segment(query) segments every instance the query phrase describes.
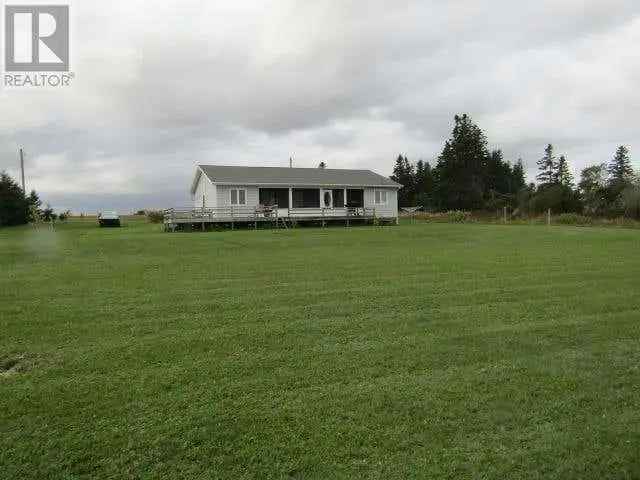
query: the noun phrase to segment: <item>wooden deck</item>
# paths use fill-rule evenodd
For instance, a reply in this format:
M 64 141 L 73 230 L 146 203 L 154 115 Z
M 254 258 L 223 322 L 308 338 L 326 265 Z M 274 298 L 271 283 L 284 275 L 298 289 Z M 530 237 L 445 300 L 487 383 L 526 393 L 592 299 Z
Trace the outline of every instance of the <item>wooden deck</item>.
M 352 223 L 374 223 L 378 220 L 389 221 L 396 219 L 381 219 L 376 216 L 375 208 L 346 207 L 340 208 L 280 208 L 276 206 L 270 207 L 250 207 L 235 206 L 231 207 L 182 209 L 169 209 L 164 211 L 164 224 L 167 231 L 196 227 L 204 230 L 210 225 L 229 225 L 232 229 L 236 225 L 248 225 L 258 229 L 258 224 L 268 224 L 275 228 L 288 228 L 296 223 L 317 223 L 323 226 L 331 222 L 343 222 L 348 226 Z

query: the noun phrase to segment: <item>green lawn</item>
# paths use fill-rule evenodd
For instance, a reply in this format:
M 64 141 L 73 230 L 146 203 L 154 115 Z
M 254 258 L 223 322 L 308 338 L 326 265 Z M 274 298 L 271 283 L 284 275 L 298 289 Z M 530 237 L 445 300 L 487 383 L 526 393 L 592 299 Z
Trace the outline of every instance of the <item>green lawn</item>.
M 404 226 L 164 234 L 158 226 L 132 222 L 122 229 L 100 230 L 91 223 L 73 222 L 54 231 L 21 228 L 0 231 L 0 479 L 45 478 L 374 478 L 615 479 L 640 477 L 640 230 L 531 226 L 420 224 Z

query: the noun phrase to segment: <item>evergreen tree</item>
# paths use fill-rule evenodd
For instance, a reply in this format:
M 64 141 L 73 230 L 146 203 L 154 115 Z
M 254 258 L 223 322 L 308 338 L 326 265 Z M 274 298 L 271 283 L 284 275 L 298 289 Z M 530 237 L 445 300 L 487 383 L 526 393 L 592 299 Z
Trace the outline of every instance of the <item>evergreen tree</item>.
M 0 175 L 0 226 L 8 226 L 19 225 L 28 223 L 29 217 L 29 203 L 24 193 L 18 184 L 7 174 L 3 172 Z
M 419 160 L 415 166 L 414 182 L 414 186 L 415 196 L 416 200 L 424 195 L 425 191 L 424 181 L 425 171 L 425 163 L 423 160 Z
M 511 188 L 511 168 L 508 162 L 504 161 L 502 150 L 494 150 L 489 155 L 486 162 L 486 170 L 484 180 L 484 186 L 485 208 L 492 210 L 503 207 L 510 199 L 508 198 Z
M 39 219 L 42 214 L 42 210 L 41 209 L 42 203 L 38 195 L 35 190 L 32 190 L 27 198 L 29 213 L 29 221 L 33 222 Z
M 607 199 L 611 213 L 622 214 L 624 210 L 624 204 L 622 195 L 625 190 L 632 185 L 634 174 L 629 155 L 629 150 L 624 146 L 620 146 L 616 151 L 614 157 L 610 162 L 607 169 L 609 176 L 607 188 Z
M 432 169 L 429 163 L 419 160 L 416 165 L 415 172 L 415 192 L 416 206 L 420 206 L 428 210 L 432 209 L 434 205 L 433 197 L 434 193 L 434 178 Z
M 513 181 L 512 185 L 516 193 L 523 189 L 526 185 L 526 179 L 524 167 L 523 162 L 520 157 L 513 167 L 512 172 L 512 177 Z
M 501 150 L 493 150 L 489 154 L 485 163 L 486 168 L 485 177 L 485 187 L 489 196 L 493 197 L 497 191 L 501 190 L 499 185 L 503 179 L 503 164 L 504 166 L 503 154 Z
M 555 177 L 555 182 L 567 187 L 573 188 L 573 177 L 569 169 L 568 162 L 563 154 L 559 159 L 557 165 L 557 169 Z
M 404 207 L 415 206 L 415 180 L 414 167 L 409 162 L 407 157 L 400 154 L 397 159 L 393 170 L 393 174 L 390 178 L 403 186 L 398 193 L 398 202 L 400 207 Z
M 495 150 L 490 153 L 487 162 L 487 179 L 485 197 L 485 208 L 491 211 L 507 206 L 517 208 L 518 200 L 517 195 L 525 186 L 524 169 L 521 160 L 513 167 L 510 162 L 504 160 L 503 154 L 501 150 Z
M 537 162 L 540 172 L 536 178 L 542 187 L 551 185 L 557 182 L 557 165 L 556 158 L 554 154 L 554 148 L 552 144 L 549 144 L 545 149 L 545 155 Z
M 582 209 L 578 193 L 574 189 L 573 178 L 569 168 L 568 161 L 563 154 L 558 160 L 554 154 L 554 148 L 552 144 L 548 144 L 545 150 L 545 155 L 537 162 L 539 169 L 539 173 L 536 178 L 540 182 L 537 189 L 532 205 L 536 211 L 543 212 L 549 209 L 555 212 L 578 212 Z
M 633 181 L 634 173 L 629 155 L 629 150 L 624 146 L 619 146 L 613 158 L 608 167 L 608 172 L 610 176 L 610 184 L 621 184 L 628 185 Z
M 578 189 L 582 199 L 584 212 L 589 215 L 594 215 L 603 214 L 607 208 L 607 169 L 605 164 L 589 166 L 582 170 L 580 181 L 578 185 Z
M 527 215 L 535 211 L 535 203 L 536 187 L 534 183 L 532 183 L 523 186 L 517 193 L 516 196 L 516 211 L 513 213 L 516 215 Z
M 623 203 L 625 216 L 632 217 L 630 218 L 640 219 L 640 185 L 634 184 L 629 186 L 623 191 L 622 196 L 622 201 Z
M 461 116 L 456 115 L 454 119 L 455 123 L 451 138 L 447 141 L 441 154 L 438 159 L 436 170 L 437 184 L 437 194 L 442 207 L 446 209 L 453 209 L 476 210 L 484 207 L 484 195 L 486 190 L 487 164 L 488 153 L 486 136 L 467 114 Z
M 421 159 L 416 163 L 415 168 L 415 174 L 416 192 L 419 191 L 418 188 L 418 184 L 420 183 L 419 179 L 421 179 L 424 174 L 425 166 L 425 162 Z

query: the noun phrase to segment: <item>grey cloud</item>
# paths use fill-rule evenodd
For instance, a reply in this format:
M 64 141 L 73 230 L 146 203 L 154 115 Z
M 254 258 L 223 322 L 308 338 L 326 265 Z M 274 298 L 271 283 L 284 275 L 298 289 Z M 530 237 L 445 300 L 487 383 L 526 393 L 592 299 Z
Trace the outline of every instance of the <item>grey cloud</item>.
M 68 92 L 0 92 L 3 117 L 0 121 L 0 168 L 15 172 L 15 148 L 24 145 L 37 172 L 33 180 L 44 197 L 76 209 L 107 203 L 138 208 L 186 202 L 194 162 L 258 165 L 284 165 L 291 154 L 299 166 L 315 166 L 321 159 L 336 167 L 370 167 L 388 175 L 397 152 L 433 162 L 450 132 L 454 113 L 469 112 L 487 132 L 492 148 L 503 148 L 508 159 L 524 158 L 532 181 L 536 162 L 546 143 L 552 142 L 569 157 L 576 172 L 586 164 L 607 159 L 617 143 L 638 144 L 640 129 L 630 120 L 640 113 L 640 96 L 636 91 L 640 70 L 634 47 L 640 39 L 640 6 L 631 1 L 564 0 L 532 2 L 455 0 L 450 2 L 388 1 L 314 2 L 275 1 L 259 3 L 238 0 L 232 3 L 191 1 L 158 4 L 154 9 L 141 0 L 103 4 L 87 0 L 72 8 L 74 67 L 78 74 L 74 87 Z M 67 179 L 63 192 L 56 186 Z

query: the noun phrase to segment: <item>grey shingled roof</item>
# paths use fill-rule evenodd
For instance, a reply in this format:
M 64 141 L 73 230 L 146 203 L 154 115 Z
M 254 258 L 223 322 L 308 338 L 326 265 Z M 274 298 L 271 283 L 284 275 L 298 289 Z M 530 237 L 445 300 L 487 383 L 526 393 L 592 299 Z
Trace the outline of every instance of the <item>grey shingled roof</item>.
M 242 185 L 243 184 L 257 185 L 266 184 L 290 185 L 339 186 L 384 186 L 400 188 L 400 185 L 386 177 L 377 174 L 369 170 L 326 169 L 314 168 L 257 167 L 198 165 L 212 182 L 217 183 Z

